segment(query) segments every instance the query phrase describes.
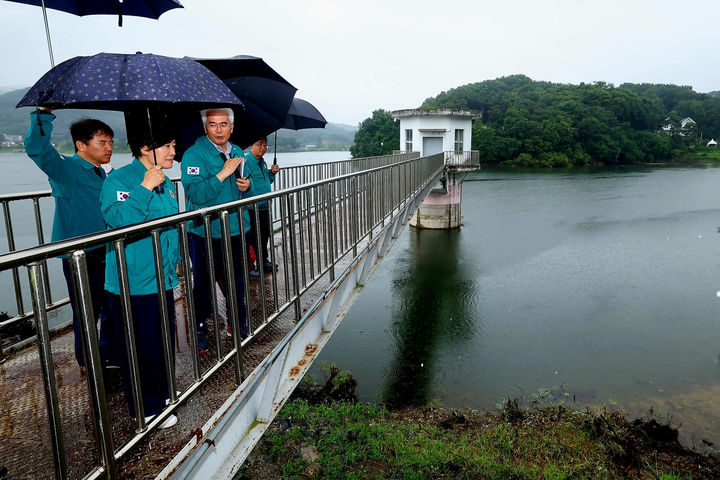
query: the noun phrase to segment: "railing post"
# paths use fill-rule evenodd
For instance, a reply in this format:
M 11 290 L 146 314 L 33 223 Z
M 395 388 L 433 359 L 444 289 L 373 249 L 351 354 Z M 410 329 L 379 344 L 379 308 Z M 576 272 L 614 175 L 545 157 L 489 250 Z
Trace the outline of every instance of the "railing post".
M 6 232 L 7 236 L 8 251 L 11 252 L 15 251 L 15 245 L 11 214 L 8 201 L 2 202 L 4 215 Z M 20 282 L 18 267 L 13 267 L 12 272 L 18 315 L 23 315 L 25 312 L 23 304 L 22 292 Z
M 357 251 L 358 235 L 360 227 L 359 211 L 358 204 L 359 206 L 358 192 L 357 177 L 352 177 L 350 186 L 352 198 L 351 209 L 351 233 L 353 245 L 353 257 L 357 257 Z
M 290 259 L 292 267 L 292 274 L 294 303 L 295 317 L 296 322 L 300 320 L 300 290 L 298 274 L 298 258 L 295 232 L 294 211 L 294 198 L 291 194 L 286 197 L 287 201 L 288 217 L 290 220 L 289 236 L 290 244 Z
M 224 210 L 220 213 L 223 247 L 223 256 L 225 264 L 226 280 L 226 299 L 232 327 L 232 334 L 235 350 L 235 360 L 236 382 L 237 386 L 241 385 L 244 378 L 242 351 L 240 332 L 239 314 L 237 294 L 235 287 L 235 277 L 231 237 L 231 231 L 228 211 Z
M 107 402 L 96 330 L 96 319 L 92 306 L 85 253 L 81 249 L 72 253 L 69 259 L 72 272 L 81 334 L 83 339 L 88 385 L 95 420 L 98 449 L 102 462 L 108 473 L 108 478 L 113 479 L 117 477 Z
M 58 394 L 48 326 L 47 322 L 46 307 L 47 303 L 43 287 L 45 283 L 44 271 L 40 263 L 35 262 L 27 266 L 31 291 L 32 304 L 36 317 L 35 321 L 37 333 L 38 347 L 47 407 L 54 469 L 56 479 L 67 479 L 67 461 L 61 423 Z
M 216 284 L 217 280 L 213 258 L 215 254 L 213 247 L 211 221 L 210 215 L 204 215 L 203 221 L 205 236 L 205 243 L 207 266 L 209 278 L 209 287 L 211 307 L 215 328 L 216 360 L 218 364 L 222 361 L 221 348 L 221 337 L 220 320 L 216 292 Z M 225 320 L 229 323 L 229 318 Z M 203 319 L 204 323 L 208 319 Z M 195 268 L 201 268 L 200 265 Z
M 275 249 L 275 235 L 273 226 L 274 220 L 273 210 L 275 207 L 276 199 L 274 199 L 269 202 L 274 207 L 268 209 L 268 218 L 270 225 L 270 237 L 269 256 L 272 267 L 272 274 L 271 278 L 272 280 L 273 302 L 273 312 L 278 312 L 278 292 L 277 269 L 276 267 L 277 261 Z M 266 321 L 265 317 L 262 321 Z M 248 304 L 249 306 L 249 299 Z
M 143 432 L 146 428 L 144 409 L 144 405 L 142 399 L 142 388 L 140 382 L 139 374 L 138 355 L 136 346 L 127 266 L 127 264 L 123 240 L 117 240 L 114 245 L 118 275 L 122 315 L 124 326 L 123 330 L 128 362 L 128 372 L 132 393 L 132 399 L 137 425 L 136 432 Z
M 306 276 L 305 253 L 305 236 L 303 222 L 303 200 L 308 190 L 303 189 L 296 193 L 297 215 L 297 219 L 299 242 L 300 247 L 298 253 L 300 261 L 300 276 L 299 285 L 301 289 L 306 285 L 307 280 Z
M 39 198 L 35 197 L 33 200 L 34 211 L 36 227 L 36 232 L 39 246 L 45 244 L 41 212 L 39 204 Z M 42 264 L 45 286 L 47 304 L 53 303 L 51 287 L 49 282 L 49 278 L 47 265 L 47 261 L 43 259 Z
M 255 227 L 255 244 L 257 247 L 257 251 L 255 251 L 256 259 L 256 268 L 260 274 L 259 281 L 262 324 L 266 321 L 267 317 L 265 301 L 266 297 L 265 292 L 265 269 L 262 254 L 264 246 L 261 231 L 261 224 L 259 204 L 255 204 L 251 214 L 253 215 Z M 249 294 L 248 289 L 245 289 L 247 306 L 247 312 L 250 313 L 249 304 Z M 250 330 L 252 332 L 250 324 L 250 316 L 247 314 L 247 319 Z M 249 251 L 245 244 L 243 252 Z M 270 214 L 270 205 L 268 205 L 268 217 Z M 240 229 L 244 232 L 244 226 Z M 247 271 L 248 267 L 244 273 L 248 275 Z M 273 271 L 273 275 L 276 273 Z
M 179 243 L 181 258 L 181 263 L 184 281 L 186 304 L 186 315 L 190 337 L 190 344 L 192 355 L 192 362 L 194 381 L 197 382 L 201 379 L 198 354 L 198 337 L 197 322 L 194 299 L 194 281 L 190 261 L 188 237 L 187 225 L 184 221 L 178 225 L 179 235 Z
M 164 264 L 162 247 L 159 229 L 155 229 L 151 233 L 154 252 L 154 261 L 156 276 L 156 280 L 161 317 L 160 321 L 165 367 L 167 378 L 169 399 L 169 403 L 173 404 L 177 402 L 177 394 L 175 373 L 174 350 L 174 345 L 172 333 L 170 327 L 170 322 L 174 322 L 176 318 L 170 318 L 167 300 L 165 279 L 163 264 Z

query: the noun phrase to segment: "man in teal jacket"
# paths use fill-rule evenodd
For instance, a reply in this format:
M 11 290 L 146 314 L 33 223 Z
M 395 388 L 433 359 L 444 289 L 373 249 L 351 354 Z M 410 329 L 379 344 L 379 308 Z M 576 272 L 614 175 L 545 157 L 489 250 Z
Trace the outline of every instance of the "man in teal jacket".
M 181 179 L 186 193 L 188 211 L 239 200 L 250 187 L 249 181 L 240 175 L 238 168 L 244 159 L 242 149 L 230 142 L 234 118 L 232 109 L 207 109 L 200 113 L 207 136 L 200 137 L 182 156 Z M 189 240 L 194 278 L 194 292 L 198 330 L 199 349 L 202 354 L 207 351 L 207 328 L 205 323 L 211 312 L 211 295 L 215 294 L 214 285 L 210 284 L 207 253 L 205 243 L 206 234 L 202 221 L 196 221 L 189 227 Z M 235 289 L 237 295 L 241 337 L 246 337 L 248 333 L 246 321 L 244 295 L 243 252 L 240 236 L 250 228 L 250 220 L 247 209 L 244 209 L 244 231 L 241 231 L 238 215 L 230 214 L 230 223 Z M 211 233 L 216 279 L 223 293 L 227 296 L 222 248 L 220 218 L 214 218 L 211 223 Z M 215 319 L 217 326 L 220 319 Z M 229 336 L 231 331 L 228 325 Z
M 250 187 L 245 197 L 260 195 L 271 191 L 271 186 L 279 169 L 279 165 L 273 164 L 269 170 L 263 157 L 267 150 L 267 139 L 263 137 L 255 142 L 251 147 L 251 151 L 246 156 L 245 173 L 250 181 Z M 257 241 L 257 227 L 254 212 L 250 211 L 250 229 L 247 234 L 247 244 L 253 247 L 258 259 L 256 266 L 250 275 L 254 277 L 259 277 L 259 261 L 263 262 L 264 273 L 269 273 L 273 267 L 269 259 L 268 243 L 270 238 L 270 219 L 268 201 L 263 201 L 257 204 L 259 220 L 260 239 L 262 252 L 259 251 Z
M 102 167 L 109 163 L 113 149 L 113 130 L 106 124 L 98 120 L 84 119 L 72 124 L 70 131 L 76 153 L 72 156 L 65 156 L 58 153 L 51 143 L 54 116 L 49 109 L 40 109 L 30 114 L 30 126 L 24 143 L 27 154 L 48 177 L 55 203 L 55 210 L 51 240 L 55 242 L 78 236 L 104 231 L 105 225 L 100 209 L 99 197 L 106 175 Z M 94 314 L 100 316 L 100 352 L 105 366 L 114 367 L 117 363 L 112 327 L 107 323 L 107 298 L 103 288 L 105 273 L 105 249 L 100 247 L 86 251 L 86 256 L 91 298 Z M 68 259 L 62 257 L 62 264 L 72 311 L 75 342 L 75 356 L 80 367 L 85 365 L 79 323 L 77 304 Z
M 158 291 L 153 244 L 150 235 L 131 239 L 125 246 L 130 300 L 144 411 L 147 421 L 164 409 L 168 398 L 168 384 L 163 352 L 162 322 L 167 321 L 160 316 L 159 295 L 166 295 L 169 327 L 173 339 L 175 323 L 173 289 L 178 283 L 177 269 L 180 262 L 177 228 L 169 227 L 160 233 L 164 292 Z M 127 226 L 179 213 L 177 198 L 172 182 L 161 171 L 172 167 L 175 154 L 174 132 L 153 122 L 153 136 L 143 129 L 128 132 L 129 143 L 134 156 L 132 163 L 111 173 L 105 182 L 101 194 L 101 211 L 109 229 Z M 118 338 L 124 335 L 120 288 L 114 249 L 107 248 L 105 288 L 108 292 L 110 311 Z M 135 415 L 127 357 L 123 356 L 121 360 L 123 383 L 131 417 Z M 159 428 L 167 428 L 178 422 L 173 414 Z M 162 184 L 163 190 L 155 189 Z

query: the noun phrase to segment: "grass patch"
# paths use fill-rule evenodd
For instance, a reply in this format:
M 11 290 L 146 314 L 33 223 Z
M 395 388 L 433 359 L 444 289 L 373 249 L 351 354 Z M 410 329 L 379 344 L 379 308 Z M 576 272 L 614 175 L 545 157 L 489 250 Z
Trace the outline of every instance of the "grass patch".
M 343 402 L 313 406 L 301 398 L 286 405 L 242 469 L 240 478 L 335 479 L 363 479 L 380 478 L 413 480 L 447 478 L 460 479 L 607 479 L 619 478 L 686 479 L 720 478 L 720 469 L 714 460 L 683 448 L 673 438 L 673 430 L 654 421 L 628 423 L 619 412 L 607 412 L 604 408 L 572 411 L 560 406 L 521 410 L 513 401 L 496 413 L 481 413 L 467 410 L 456 411 L 433 407 L 415 408 L 393 411 L 376 404 Z

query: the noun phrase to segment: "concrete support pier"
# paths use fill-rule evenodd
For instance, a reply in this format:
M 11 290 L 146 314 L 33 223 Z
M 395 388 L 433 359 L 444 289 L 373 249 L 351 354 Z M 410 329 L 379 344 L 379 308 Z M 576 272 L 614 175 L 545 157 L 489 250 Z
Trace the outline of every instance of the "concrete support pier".
M 410 224 L 412 227 L 429 229 L 450 229 L 459 228 L 462 223 L 461 207 L 462 193 L 462 181 L 466 175 L 465 173 L 458 174 L 446 172 L 443 178 L 441 186 L 431 191 L 410 219 Z

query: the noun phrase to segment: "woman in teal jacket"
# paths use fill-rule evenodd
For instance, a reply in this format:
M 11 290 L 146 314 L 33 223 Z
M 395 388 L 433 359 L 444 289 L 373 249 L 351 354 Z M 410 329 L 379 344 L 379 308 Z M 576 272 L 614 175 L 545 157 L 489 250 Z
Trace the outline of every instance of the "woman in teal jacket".
M 178 213 L 178 202 L 172 182 L 164 175 L 163 170 L 172 167 L 175 154 L 174 134 L 170 132 L 153 131 L 155 142 L 148 132 L 129 132 L 129 142 L 134 158 L 132 163 L 111 173 L 103 185 L 100 197 L 102 214 L 108 228 L 122 227 Z M 168 396 L 168 383 L 164 364 L 161 331 L 162 318 L 159 309 L 159 301 L 152 240 L 149 235 L 125 245 L 133 321 L 143 403 L 147 422 L 164 409 Z M 174 337 L 174 308 L 173 289 L 178 283 L 177 267 L 179 260 L 177 229 L 170 228 L 160 233 L 165 291 L 169 313 L 170 329 Z M 106 273 L 105 288 L 108 293 L 111 316 L 119 338 L 125 338 L 115 251 L 109 247 L 106 258 Z M 125 392 L 131 416 L 135 417 L 129 374 L 128 360 L 124 355 L 121 362 Z M 173 414 L 159 428 L 167 428 L 178 422 Z

